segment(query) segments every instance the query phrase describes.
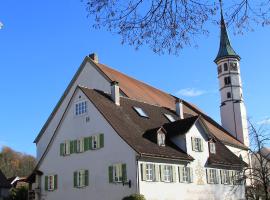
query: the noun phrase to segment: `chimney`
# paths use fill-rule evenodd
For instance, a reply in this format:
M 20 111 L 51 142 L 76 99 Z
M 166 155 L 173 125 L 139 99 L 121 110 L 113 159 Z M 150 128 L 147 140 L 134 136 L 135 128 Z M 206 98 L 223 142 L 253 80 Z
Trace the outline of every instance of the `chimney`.
M 111 97 L 114 103 L 118 106 L 120 105 L 120 98 L 119 83 L 116 81 L 112 81 L 111 84 Z
M 96 63 L 98 63 L 98 55 L 95 53 L 93 53 L 88 56 Z
M 176 104 L 176 112 L 180 119 L 184 119 L 183 104 L 182 100 L 180 99 L 176 99 L 175 106 Z

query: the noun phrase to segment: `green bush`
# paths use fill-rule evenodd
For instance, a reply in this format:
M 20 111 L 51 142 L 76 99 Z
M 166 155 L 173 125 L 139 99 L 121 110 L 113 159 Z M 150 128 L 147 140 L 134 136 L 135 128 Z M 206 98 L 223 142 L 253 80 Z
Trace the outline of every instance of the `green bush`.
M 144 196 L 145 195 L 137 194 L 133 194 L 129 196 L 123 198 L 122 200 L 146 200 Z

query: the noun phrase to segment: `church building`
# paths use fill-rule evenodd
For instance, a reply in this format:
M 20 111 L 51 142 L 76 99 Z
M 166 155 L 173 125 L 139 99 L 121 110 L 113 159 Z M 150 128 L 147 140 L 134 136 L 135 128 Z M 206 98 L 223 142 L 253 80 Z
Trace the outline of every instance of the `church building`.
M 37 157 L 38 163 L 33 173 L 27 178 L 31 182 L 29 190 L 30 199 L 41 200 L 77 199 L 84 200 L 120 200 L 124 197 L 135 193 L 144 195 L 147 200 L 236 200 L 245 199 L 245 183 L 242 178 L 242 171 L 250 162 L 248 150 L 249 144 L 246 109 L 244 104 L 240 70 L 240 57 L 231 46 L 223 17 L 221 14 L 221 31 L 219 51 L 215 60 L 219 82 L 219 89 L 221 97 L 220 111 L 222 126 L 195 105 L 144 83 L 100 63 L 96 54 L 92 54 L 86 57 L 79 68 L 35 140 L 37 151 Z

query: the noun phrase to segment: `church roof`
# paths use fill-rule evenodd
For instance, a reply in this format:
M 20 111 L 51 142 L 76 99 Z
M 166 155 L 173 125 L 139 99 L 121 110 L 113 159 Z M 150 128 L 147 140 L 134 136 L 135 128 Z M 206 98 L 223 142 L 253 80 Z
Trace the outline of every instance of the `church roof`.
M 215 62 L 217 63 L 220 59 L 227 58 L 235 58 L 240 59 L 240 57 L 234 50 L 231 45 L 227 31 L 227 30 L 224 18 L 222 12 L 221 13 L 221 17 L 220 34 L 220 44 L 218 53 L 214 61 Z
M 83 87 L 79 87 L 100 112 L 109 123 L 124 141 L 128 144 L 138 153 L 143 157 L 152 157 L 191 161 L 194 159 L 172 142 L 171 138 L 177 135 L 183 135 L 187 133 L 197 120 L 202 120 L 203 116 L 197 116 L 187 117 L 184 119 L 179 119 L 179 118 L 174 111 L 167 108 L 154 105 L 123 97 L 120 98 L 120 106 L 118 106 L 111 100 L 111 96 L 99 90 L 85 88 Z M 216 154 L 209 156 L 209 161 L 213 164 L 217 164 L 242 167 L 245 164 L 236 156 L 221 142 L 210 132 L 211 138 L 215 138 L 216 144 Z M 159 146 L 157 143 L 157 132 L 160 128 L 164 129 L 166 133 L 166 146 Z M 133 109 L 134 106 L 141 108 L 149 117 L 141 117 Z M 164 114 L 170 114 L 177 121 L 171 122 L 166 118 Z

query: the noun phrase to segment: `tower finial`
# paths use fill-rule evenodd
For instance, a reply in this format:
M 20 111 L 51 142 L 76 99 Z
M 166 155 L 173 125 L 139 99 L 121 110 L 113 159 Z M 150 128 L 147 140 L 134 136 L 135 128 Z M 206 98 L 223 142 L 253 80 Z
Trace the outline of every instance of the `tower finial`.
M 233 49 L 230 43 L 229 37 L 228 36 L 225 22 L 223 14 L 223 11 L 222 0 L 219 0 L 220 6 L 220 12 L 221 16 L 220 27 L 221 31 L 220 36 L 220 42 L 219 51 L 217 56 L 214 61 L 215 62 L 217 63 L 220 59 L 227 58 L 227 57 L 231 58 L 235 58 L 240 59 L 240 56 L 236 54 L 236 53 Z

